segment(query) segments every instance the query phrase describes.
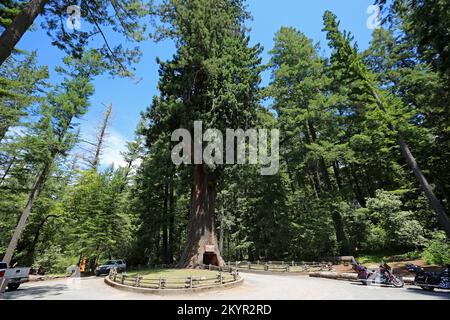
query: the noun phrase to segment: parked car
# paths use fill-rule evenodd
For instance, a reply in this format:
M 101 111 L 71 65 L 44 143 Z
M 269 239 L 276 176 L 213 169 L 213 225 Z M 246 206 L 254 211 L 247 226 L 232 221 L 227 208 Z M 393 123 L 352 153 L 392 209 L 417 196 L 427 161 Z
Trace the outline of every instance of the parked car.
M 17 290 L 22 283 L 29 281 L 29 276 L 31 268 L 30 267 L 18 268 L 8 268 L 8 264 L 4 262 L 0 262 L 0 284 L 3 284 L 3 281 L 7 281 L 7 286 L 10 291 Z
M 108 260 L 103 264 L 97 267 L 95 272 L 96 276 L 104 275 L 110 273 L 110 270 L 115 268 L 118 272 L 125 272 L 126 270 L 126 264 L 124 260 Z

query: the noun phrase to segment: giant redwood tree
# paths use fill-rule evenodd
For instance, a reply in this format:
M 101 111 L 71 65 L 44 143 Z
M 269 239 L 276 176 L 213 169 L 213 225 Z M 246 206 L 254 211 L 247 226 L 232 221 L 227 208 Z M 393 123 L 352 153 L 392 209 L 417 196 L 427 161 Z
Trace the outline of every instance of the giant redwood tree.
M 244 8 L 243 0 L 166 0 L 159 8 L 162 24 L 158 34 L 160 38 L 172 38 L 176 45 L 176 53 L 171 61 L 160 62 L 160 78 L 159 88 L 162 96 L 155 100 L 148 113 L 151 125 L 147 138 L 149 147 L 163 136 L 170 140 L 170 132 L 180 127 L 189 130 L 194 138 L 194 121 L 203 121 L 203 132 L 210 128 L 218 129 L 223 132 L 227 129 L 246 129 L 252 125 L 258 106 L 258 86 L 260 82 L 260 60 L 259 56 L 261 49 L 258 45 L 251 48 L 244 23 L 249 16 Z M 189 166 L 192 181 L 191 198 L 186 245 L 179 264 L 184 267 L 194 267 L 198 264 L 223 264 L 215 229 L 216 195 L 216 187 L 223 170 L 222 166 L 210 166 L 203 163 Z

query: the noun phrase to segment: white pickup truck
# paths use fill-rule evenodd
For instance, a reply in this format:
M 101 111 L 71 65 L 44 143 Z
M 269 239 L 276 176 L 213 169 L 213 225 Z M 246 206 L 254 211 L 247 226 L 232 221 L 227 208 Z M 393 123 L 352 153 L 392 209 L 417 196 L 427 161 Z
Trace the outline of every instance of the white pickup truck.
M 8 264 L 4 262 L 0 262 L 0 290 L 2 290 L 5 284 L 5 280 L 8 288 L 11 291 L 17 290 L 22 283 L 29 281 L 30 267 L 20 268 L 8 268 Z

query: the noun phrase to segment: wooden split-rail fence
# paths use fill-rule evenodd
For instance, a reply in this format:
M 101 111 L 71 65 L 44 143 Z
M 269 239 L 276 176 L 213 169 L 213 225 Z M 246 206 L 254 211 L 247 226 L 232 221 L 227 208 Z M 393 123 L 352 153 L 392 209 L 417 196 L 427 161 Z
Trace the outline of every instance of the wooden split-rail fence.
M 231 262 L 231 261 L 226 263 L 229 268 L 233 268 L 237 270 L 246 270 L 268 272 L 283 272 L 287 273 L 292 272 L 299 272 L 322 271 L 333 271 L 333 263 L 324 261 L 320 262 L 312 261 L 314 262 L 299 261 L 301 262 L 292 261 L 288 262 L 284 261 L 269 261 L 265 262 L 261 261 L 237 261 Z
M 199 276 L 177 277 L 144 277 L 138 273 L 134 275 L 128 275 L 125 273 L 118 273 L 113 269 L 108 276 L 111 281 L 119 284 L 138 288 L 157 289 L 187 289 L 218 286 L 228 283 L 235 282 L 240 279 L 238 271 L 233 268 L 225 267 L 219 267 L 208 265 L 199 265 L 200 268 L 213 271 L 219 271 L 215 276 Z

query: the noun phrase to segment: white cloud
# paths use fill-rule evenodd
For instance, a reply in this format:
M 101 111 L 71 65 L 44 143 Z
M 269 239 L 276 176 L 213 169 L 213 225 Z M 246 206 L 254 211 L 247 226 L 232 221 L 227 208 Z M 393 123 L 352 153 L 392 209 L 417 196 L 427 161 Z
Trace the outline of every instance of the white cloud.
M 10 127 L 6 133 L 5 137 L 10 138 L 17 136 L 25 136 L 26 134 L 26 128 L 22 126 L 13 126 L 15 127 Z
M 119 133 L 110 127 L 107 131 L 107 135 L 105 141 L 105 146 L 101 156 L 100 163 L 103 166 L 108 167 L 112 165 L 116 168 L 120 167 L 124 167 L 126 164 L 121 153 L 122 152 L 126 151 L 126 146 L 127 140 Z

